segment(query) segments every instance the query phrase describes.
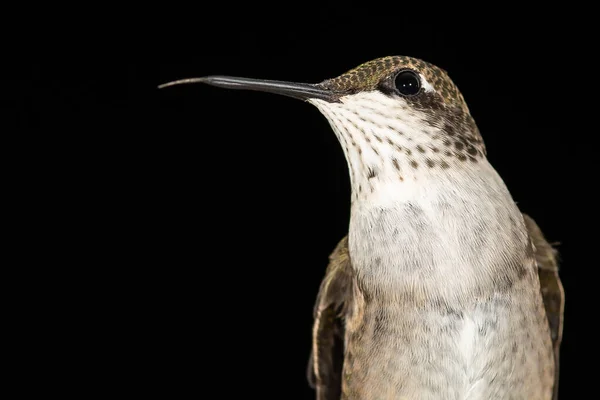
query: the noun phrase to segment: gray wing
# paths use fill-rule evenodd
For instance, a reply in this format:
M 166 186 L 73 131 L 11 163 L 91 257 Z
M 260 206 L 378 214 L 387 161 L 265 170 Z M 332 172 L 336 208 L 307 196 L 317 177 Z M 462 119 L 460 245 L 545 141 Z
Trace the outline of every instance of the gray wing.
M 555 368 L 554 400 L 558 399 L 559 365 L 559 358 L 560 346 L 562 338 L 564 306 L 565 297 L 563 287 L 558 272 L 558 267 L 557 252 L 546 240 L 541 230 L 532 218 L 524 214 L 524 219 L 530 236 L 535 247 L 535 253 L 538 269 L 542 294 L 548 321 L 549 322 L 554 350 Z
M 344 329 L 343 312 L 351 294 L 351 288 L 352 278 L 346 236 L 338 245 L 330 256 L 330 261 L 324 278 L 321 284 L 315 305 L 312 348 L 308 369 L 308 377 L 310 385 L 316 390 L 317 400 L 339 400 L 341 395 L 341 381 L 343 361 L 344 341 Z

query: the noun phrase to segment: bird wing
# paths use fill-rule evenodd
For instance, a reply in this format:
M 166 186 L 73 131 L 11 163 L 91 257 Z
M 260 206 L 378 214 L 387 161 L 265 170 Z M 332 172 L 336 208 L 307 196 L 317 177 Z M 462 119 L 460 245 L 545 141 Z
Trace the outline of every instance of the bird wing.
M 319 290 L 314 310 L 313 343 L 308 369 L 308 378 L 310 385 L 317 391 L 317 400 L 339 400 L 341 395 L 341 379 L 343 362 L 344 340 L 344 324 L 343 317 L 345 305 L 349 303 L 349 299 L 352 294 L 352 276 L 348 251 L 347 236 L 340 242 L 329 258 L 329 264 Z
M 564 305 L 565 298 L 564 291 L 558 272 L 558 267 L 557 252 L 546 240 L 541 230 L 532 218 L 525 214 L 524 215 L 525 224 L 535 248 L 535 254 L 540 281 L 541 291 L 551 332 L 554 351 L 555 369 L 554 400 L 558 399 L 559 363 L 559 354 L 562 337 Z

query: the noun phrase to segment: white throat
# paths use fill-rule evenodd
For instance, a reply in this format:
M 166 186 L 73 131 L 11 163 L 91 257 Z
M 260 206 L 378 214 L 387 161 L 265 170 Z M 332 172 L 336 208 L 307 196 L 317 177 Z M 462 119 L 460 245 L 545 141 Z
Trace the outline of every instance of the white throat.
M 388 192 L 391 187 L 401 188 L 404 192 L 413 182 L 420 186 L 424 184 L 423 179 L 437 175 L 447 175 L 453 170 L 478 169 L 479 165 L 469 165 L 477 162 L 477 151 L 460 142 L 449 139 L 440 126 L 431 123 L 425 114 L 415 110 L 402 98 L 388 96 L 377 91 L 370 91 L 342 97 L 339 103 L 331 103 L 320 100 L 311 100 L 329 121 L 344 151 L 348 165 L 352 187 L 352 202 L 363 200 L 378 191 Z M 457 146 L 462 153 L 457 153 Z M 472 151 L 473 156 L 465 151 Z M 457 158 L 458 154 L 462 159 Z
M 469 149 L 451 138 L 403 99 L 372 91 L 343 97 L 339 103 L 311 100 L 328 119 L 343 148 L 348 163 L 352 186 L 352 210 L 349 237 L 350 255 L 359 275 L 376 286 L 393 285 L 395 294 L 398 285 L 426 290 L 439 290 L 440 282 L 447 282 L 448 297 L 482 286 L 484 279 L 491 285 L 501 271 L 497 270 L 504 260 L 523 257 L 528 243 L 521 215 L 504 183 L 483 155 L 473 151 L 474 157 L 470 157 Z

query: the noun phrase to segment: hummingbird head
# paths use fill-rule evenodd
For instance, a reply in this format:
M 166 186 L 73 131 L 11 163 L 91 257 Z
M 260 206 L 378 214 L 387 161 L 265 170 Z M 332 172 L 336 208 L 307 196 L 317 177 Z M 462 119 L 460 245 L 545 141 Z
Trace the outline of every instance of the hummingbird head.
M 383 187 L 409 184 L 423 178 L 451 176 L 453 172 L 476 171 L 479 163 L 485 163 L 485 146 L 462 95 L 445 71 L 425 61 L 405 56 L 393 56 L 376 59 L 363 64 L 337 77 L 315 84 L 296 83 L 216 76 L 180 80 L 161 85 L 160 88 L 177 84 L 202 82 L 216 86 L 234 89 L 248 89 L 280 94 L 303 100 L 315 105 L 328 120 L 343 148 L 349 168 L 354 201 L 366 197 Z

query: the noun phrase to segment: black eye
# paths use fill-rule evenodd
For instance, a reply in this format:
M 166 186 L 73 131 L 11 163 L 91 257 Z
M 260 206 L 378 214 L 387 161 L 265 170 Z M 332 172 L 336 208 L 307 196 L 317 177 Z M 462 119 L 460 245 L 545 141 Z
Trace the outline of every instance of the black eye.
M 396 76 L 395 81 L 395 86 L 399 93 L 406 96 L 410 96 L 414 95 L 418 93 L 420 89 L 420 81 L 418 76 L 415 72 L 411 71 L 402 71 Z

